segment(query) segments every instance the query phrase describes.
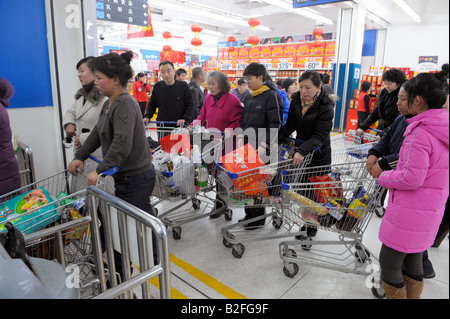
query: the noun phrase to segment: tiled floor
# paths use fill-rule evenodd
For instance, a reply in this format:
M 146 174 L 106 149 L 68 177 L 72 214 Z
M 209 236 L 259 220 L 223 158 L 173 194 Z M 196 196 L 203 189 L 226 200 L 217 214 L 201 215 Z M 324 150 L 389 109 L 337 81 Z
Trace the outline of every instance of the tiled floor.
M 289 238 L 244 241 L 245 251 L 241 258 L 236 258 L 231 254 L 231 249 L 224 246 L 221 228 L 234 223 L 245 214 L 242 209 L 234 209 L 232 221 L 226 221 L 223 217 L 216 219 L 203 218 L 182 225 L 181 239 L 175 240 L 172 236 L 172 227 L 168 228 L 171 259 L 172 285 L 175 290 L 174 298 L 205 299 L 243 298 L 256 299 L 286 299 L 301 298 L 333 299 L 340 298 L 374 299 L 371 289 L 371 277 L 299 264 L 299 272 L 292 278 L 288 278 L 283 272 L 283 262 L 280 258 L 279 243 L 284 240 L 296 240 Z M 427 299 L 449 299 L 449 240 L 446 238 L 439 248 L 429 248 L 429 257 L 437 274 L 435 278 L 426 280 L 422 298 Z M 381 219 L 374 215 L 363 237 L 363 243 L 377 259 L 381 246 L 378 235 Z M 337 234 L 322 229 L 313 240 L 317 241 L 322 239 L 337 241 Z M 344 245 L 322 247 L 323 252 L 342 250 Z M 163 202 L 157 206 L 161 215 L 173 203 Z M 196 214 L 188 203 L 185 215 Z M 207 212 L 210 206 L 203 202 L 200 212 L 205 208 Z M 246 231 L 256 239 L 257 232 Z M 368 262 L 360 268 L 364 270 L 368 266 Z M 269 223 L 266 229 L 273 229 Z M 284 233 L 282 228 L 277 233 Z M 379 263 L 374 259 L 374 265 Z

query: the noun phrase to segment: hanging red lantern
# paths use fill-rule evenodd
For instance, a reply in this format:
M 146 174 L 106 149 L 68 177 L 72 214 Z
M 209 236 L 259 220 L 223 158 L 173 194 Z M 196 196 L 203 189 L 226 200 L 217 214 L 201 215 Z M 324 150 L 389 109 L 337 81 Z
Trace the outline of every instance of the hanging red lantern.
M 162 33 L 163 38 L 167 40 L 171 38 L 172 36 L 172 34 L 170 32 L 166 31 Z
M 252 27 L 253 32 L 255 28 L 255 27 L 260 25 L 261 22 L 260 21 L 258 18 L 251 18 L 248 20 L 248 24 Z
M 196 37 L 198 36 L 198 32 L 199 34 L 202 30 L 203 29 L 201 25 L 197 24 L 195 24 L 191 26 L 192 33 L 193 32 L 194 32 Z
M 230 36 L 229 38 L 228 36 L 228 40 L 227 38 L 228 42 L 230 42 L 230 44 L 234 43 L 236 40 L 236 38 L 232 36 Z
M 323 30 L 319 28 L 317 28 L 313 30 L 313 34 L 317 40 L 323 33 Z
M 229 47 L 228 48 L 229 53 L 230 52 L 233 52 L 237 49 L 235 47 L 231 46 Z
M 324 43 L 318 40 L 317 40 L 313 42 L 312 45 L 313 47 L 317 48 L 322 46 L 323 44 Z
M 254 35 L 247 37 L 247 42 L 253 46 L 251 47 L 253 47 L 258 44 L 259 44 L 260 40 L 259 37 L 258 37 Z
M 196 47 L 201 46 L 202 44 L 202 40 L 199 38 L 194 38 L 191 40 L 191 44 Z
M 171 51 L 172 49 L 170 45 L 164 45 L 163 47 L 163 51 L 167 53 Z

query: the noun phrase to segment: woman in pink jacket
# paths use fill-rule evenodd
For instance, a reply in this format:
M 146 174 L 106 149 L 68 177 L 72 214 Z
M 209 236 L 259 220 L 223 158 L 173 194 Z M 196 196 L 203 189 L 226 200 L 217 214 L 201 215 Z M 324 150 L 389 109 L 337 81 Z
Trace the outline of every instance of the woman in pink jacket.
M 202 108 L 198 117 L 193 121 L 193 125 L 199 124 L 212 131 L 216 131 L 225 132 L 223 147 L 223 153 L 231 151 L 234 149 L 227 150 L 235 145 L 232 139 L 234 138 L 233 130 L 239 127 L 242 120 L 242 112 L 243 108 L 239 99 L 234 94 L 230 93 L 230 85 L 226 74 L 214 70 L 208 77 L 208 88 L 210 92 L 206 97 Z M 217 194 L 216 198 L 214 211 L 218 210 L 218 212 L 210 215 L 210 218 L 219 218 L 223 213 L 223 209 L 224 203 Z M 218 185 L 216 182 L 216 190 L 219 191 Z
M 443 91 L 444 81 L 436 74 L 420 74 L 403 85 L 407 95 L 409 113 L 416 116 L 407 120 L 409 124 L 404 134 L 405 137 L 399 155 L 399 159 L 396 170 L 382 172 L 379 176 L 378 181 L 381 186 L 389 189 L 389 200 L 379 233 L 379 237 L 383 244 L 380 253 L 380 264 L 382 272 L 383 284 L 387 298 L 394 299 L 419 299 L 423 288 L 422 252 L 428 249 L 433 243 L 444 213 L 443 209 L 449 193 L 449 114 L 442 108 L 448 93 Z M 405 266 L 403 273 L 402 268 L 403 261 Z

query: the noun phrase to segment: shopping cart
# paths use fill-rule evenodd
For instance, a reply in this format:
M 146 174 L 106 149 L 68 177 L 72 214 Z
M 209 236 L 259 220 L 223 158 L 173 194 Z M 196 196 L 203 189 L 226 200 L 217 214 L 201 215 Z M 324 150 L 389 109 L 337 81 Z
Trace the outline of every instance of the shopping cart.
M 216 200 L 211 192 L 214 191 L 216 171 L 216 162 L 220 157 L 222 153 L 223 141 L 223 133 L 221 132 L 204 130 L 200 132 L 194 132 L 191 128 L 172 128 L 169 134 L 174 135 L 186 134 L 189 138 L 189 142 L 193 147 L 191 151 L 191 158 L 185 157 L 179 165 L 172 164 L 173 158 L 170 159 L 169 165 L 161 167 L 157 164 L 156 171 L 156 180 L 154 190 L 152 194 L 156 199 L 152 201 L 152 205 L 155 206 L 163 202 L 170 203 L 176 202 L 175 206 L 165 210 L 163 213 L 159 214 L 157 208 L 154 208 L 160 218 L 168 227 L 172 227 L 173 238 L 177 240 L 181 239 L 181 226 L 185 224 L 220 212 L 225 210 L 225 219 L 231 220 L 230 212 L 224 206 L 218 209 L 214 209 Z M 166 127 L 161 125 L 162 134 L 156 129 L 156 136 L 167 136 L 166 131 Z M 154 151 L 154 161 L 159 160 L 157 151 L 161 151 L 161 146 Z M 162 156 L 171 157 L 166 152 L 162 152 Z M 202 203 L 206 204 L 202 208 Z
M 26 235 L 31 235 L 43 230 L 78 219 L 82 220 L 85 215 L 85 206 L 87 184 L 86 175 L 82 172 L 77 176 L 73 176 L 66 170 L 22 187 L 7 194 L 0 196 L 0 231 L 6 231 L 5 223 L 10 222 L 21 232 Z M 30 256 L 52 260 L 60 260 L 63 254 L 68 263 L 80 263 L 79 257 L 88 258 L 91 249 L 88 224 L 70 228 L 61 235 L 62 246 L 58 248 L 57 241 L 54 237 L 40 237 L 27 246 L 27 252 Z M 99 175 L 97 183 L 98 187 L 103 187 L 107 178 L 116 172 L 118 168 L 113 168 Z M 74 184 L 78 187 L 83 181 L 85 186 L 82 190 L 72 191 Z M 100 162 L 95 157 L 89 156 L 93 161 Z
M 364 133 L 362 137 L 357 136 L 355 130 L 350 130 L 349 132 L 337 135 L 331 138 L 331 145 L 332 163 L 336 164 L 348 162 L 360 162 L 365 159 L 368 155 L 368 151 L 379 141 L 376 135 L 369 133 Z M 373 130 L 371 131 L 375 132 L 378 130 Z
M 363 243 L 363 236 L 380 198 L 381 190 L 376 179 L 371 178 L 364 165 L 359 162 L 353 162 L 328 166 L 294 169 L 289 169 L 283 172 L 283 206 L 285 213 L 283 217 L 296 225 L 319 229 L 318 235 L 324 240 L 313 240 L 304 234 L 294 241 L 284 241 L 279 244 L 280 256 L 284 263 L 283 273 L 292 279 L 299 271 L 299 264 L 313 266 L 345 272 L 375 277 L 374 272 L 380 268 L 373 264 L 373 260 L 377 260 Z
M 278 162 L 265 165 L 265 166 L 236 173 L 232 173 L 225 169 L 223 165 L 218 165 L 218 183 L 221 185 L 219 194 L 229 208 L 271 208 L 270 212 L 263 215 L 242 221 L 223 227 L 221 231 L 224 246 L 228 248 L 232 248 L 232 255 L 237 258 L 241 258 L 245 251 L 245 247 L 243 243 L 288 237 L 300 234 L 300 231 L 295 231 L 292 224 L 284 222 L 283 218 L 284 212 L 282 200 L 282 183 L 281 175 L 282 171 L 292 168 L 293 159 L 288 157 L 293 156 L 292 151 L 286 159 L 286 153 L 289 149 L 294 150 L 294 144 L 280 145 L 278 149 Z M 315 151 L 320 150 L 320 146 L 312 152 L 306 155 L 303 161 L 298 167 L 305 167 L 310 164 Z M 252 228 L 247 225 L 250 223 L 254 223 L 265 219 L 265 225 Z M 303 143 L 304 142 L 290 137 L 291 142 Z

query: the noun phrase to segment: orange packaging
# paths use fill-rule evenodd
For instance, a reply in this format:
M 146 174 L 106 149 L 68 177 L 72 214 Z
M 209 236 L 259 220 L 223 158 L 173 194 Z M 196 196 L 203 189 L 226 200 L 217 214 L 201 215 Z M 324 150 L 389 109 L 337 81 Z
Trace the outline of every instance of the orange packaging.
M 272 55 L 272 47 L 270 46 L 261 46 L 260 49 L 259 53 L 261 58 L 270 58 Z
M 249 49 L 247 48 L 239 48 L 238 51 L 238 56 L 240 59 L 243 58 L 248 58 L 249 56 Z
M 283 46 L 273 46 L 272 49 L 272 57 L 282 57 L 284 53 L 284 51 Z
M 260 47 L 258 46 L 256 46 L 254 47 L 249 50 L 248 57 L 251 58 L 259 58 L 260 56 Z
M 260 181 L 268 177 L 264 170 L 254 170 L 257 168 L 264 167 L 265 165 L 261 160 L 259 156 L 255 150 L 250 144 L 247 144 L 225 155 L 221 158 L 223 165 L 228 172 L 232 173 L 236 173 L 238 177 L 233 179 L 233 182 L 235 189 L 243 189 L 245 186 L 255 182 Z

